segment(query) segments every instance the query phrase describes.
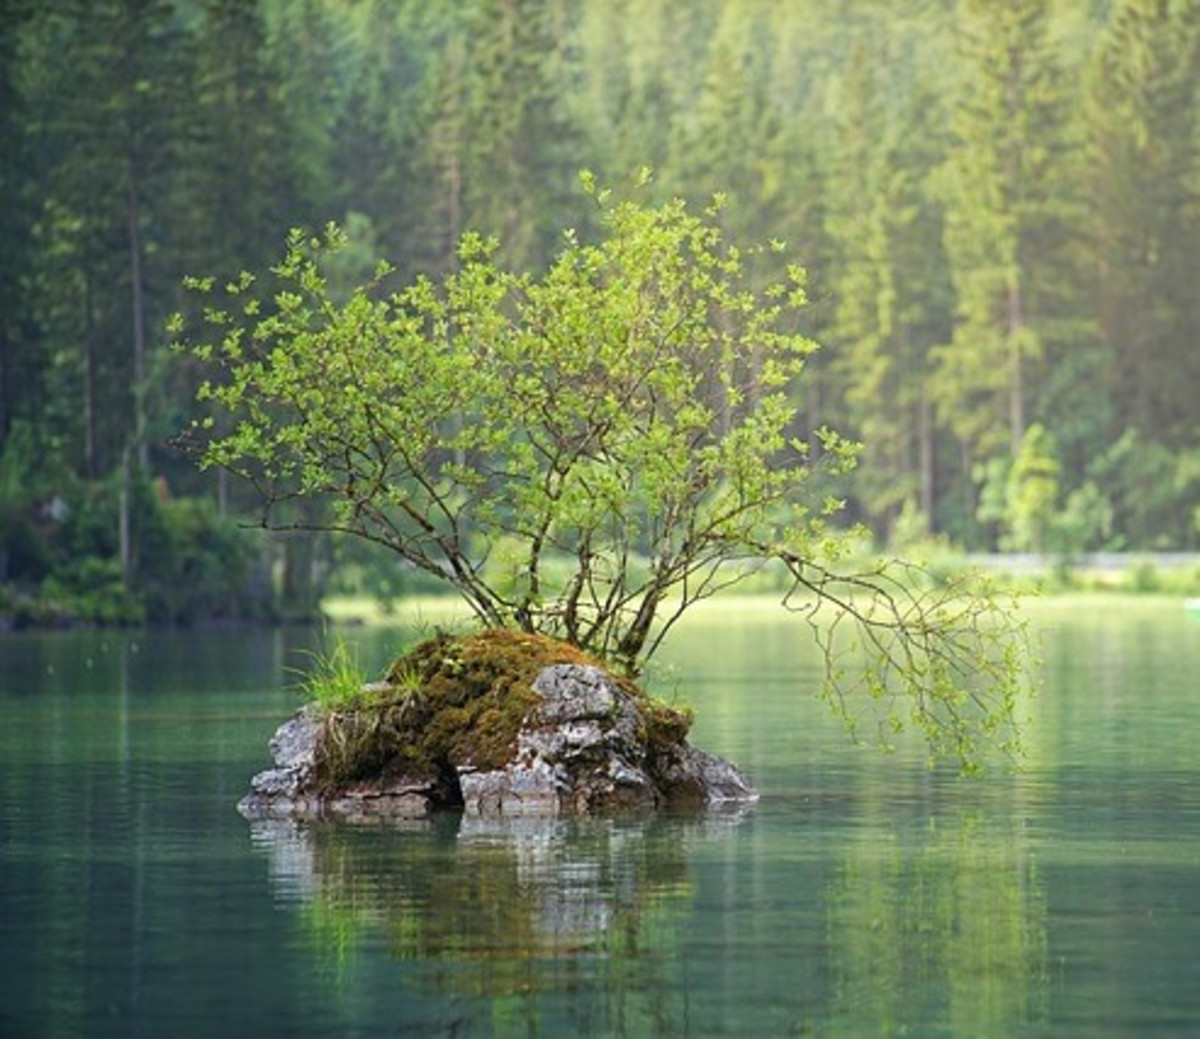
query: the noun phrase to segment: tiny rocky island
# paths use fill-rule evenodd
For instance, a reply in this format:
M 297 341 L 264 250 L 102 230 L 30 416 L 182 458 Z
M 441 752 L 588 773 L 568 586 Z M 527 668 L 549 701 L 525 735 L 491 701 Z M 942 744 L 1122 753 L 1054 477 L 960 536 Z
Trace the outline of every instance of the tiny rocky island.
M 277 730 L 269 743 L 275 766 L 256 775 L 238 810 L 248 818 L 342 818 L 352 820 L 422 816 L 445 808 L 481 816 L 549 816 L 650 810 L 678 806 L 697 807 L 754 800 L 757 795 L 734 765 L 689 744 L 690 713 L 652 698 L 631 680 L 614 675 L 602 663 L 568 644 L 541 635 L 497 630 L 430 638 L 396 661 L 380 682 L 367 684 L 346 702 L 333 706 L 307 705 Z

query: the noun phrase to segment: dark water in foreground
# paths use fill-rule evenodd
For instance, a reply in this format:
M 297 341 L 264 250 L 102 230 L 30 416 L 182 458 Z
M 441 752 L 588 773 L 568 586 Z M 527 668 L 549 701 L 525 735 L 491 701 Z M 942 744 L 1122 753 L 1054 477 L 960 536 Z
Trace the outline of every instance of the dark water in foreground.
M 696 742 L 742 763 L 764 794 L 751 812 L 635 821 L 488 825 L 447 818 L 391 830 L 249 825 L 233 811 L 251 773 L 266 764 L 265 738 L 295 704 L 286 668 L 304 664 L 298 633 L 25 635 L 0 638 L 0 1036 L 377 1036 L 1193 1035 L 1200 1030 L 1200 627 L 1175 601 L 1055 600 L 1034 608 L 1045 637 L 1046 687 L 1037 703 L 1026 774 L 973 783 L 926 771 L 915 754 L 888 758 L 850 747 L 811 695 L 817 663 L 786 617 L 749 602 L 701 616 L 670 645 L 674 676 L 697 710 Z M 363 662 L 383 666 L 397 633 L 357 633 Z

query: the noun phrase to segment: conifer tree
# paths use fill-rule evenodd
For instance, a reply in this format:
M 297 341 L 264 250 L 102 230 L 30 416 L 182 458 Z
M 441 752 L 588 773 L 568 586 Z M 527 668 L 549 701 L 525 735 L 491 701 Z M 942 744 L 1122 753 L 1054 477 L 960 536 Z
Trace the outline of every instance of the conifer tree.
M 1048 34 L 1049 0 L 1013 0 L 1005 3 L 961 0 L 957 11 L 962 29 L 960 76 L 952 118 L 953 139 L 939 180 L 946 211 L 945 243 L 957 298 L 956 324 L 951 341 L 939 351 L 935 384 L 940 416 L 976 459 L 1017 452 L 1030 418 L 1035 373 L 1052 331 L 1046 319 L 1049 295 L 1062 276 L 1062 211 L 1067 189 L 1062 177 L 1061 148 L 1066 140 L 1063 82 Z
M 38 227 L 50 349 L 64 375 L 54 413 L 76 439 L 81 471 L 94 478 L 109 473 L 131 450 L 143 472 L 149 465 L 150 383 L 164 273 L 156 258 L 179 146 L 178 106 L 182 79 L 189 67 L 174 9 L 162 0 L 106 0 L 96 3 L 64 3 L 41 12 L 31 31 L 29 62 L 37 67 L 29 85 L 44 196 Z
M 569 7 L 560 0 L 479 0 L 467 25 L 468 133 L 464 141 L 467 176 L 465 182 L 466 227 L 499 237 L 513 263 L 524 265 L 545 263 L 558 248 L 557 232 L 565 222 L 564 206 L 572 195 L 579 164 L 578 142 L 582 139 L 567 119 L 563 101 L 568 82 Z
M 904 56 L 912 44 L 892 28 L 862 28 L 852 44 L 829 101 L 832 138 L 826 224 L 828 238 L 835 245 L 827 280 L 832 300 L 832 320 L 824 338 L 830 348 L 848 419 L 865 444 L 863 462 L 854 482 L 855 494 L 878 529 L 884 529 L 907 505 L 930 522 L 934 509 L 934 434 L 928 390 L 930 348 L 944 339 L 947 291 L 938 212 L 923 190 L 940 142 L 937 104 Z
M 1200 236 L 1200 212 L 1195 204 L 1200 177 L 1200 118 L 1200 2 L 1165 3 L 1124 0 L 1116 8 L 1098 46 L 1088 80 L 1089 184 L 1088 221 L 1097 250 L 1096 289 L 1100 338 L 1108 357 L 1106 388 L 1114 413 L 1113 440 L 1132 429 L 1175 448 L 1198 441 L 1195 387 L 1200 384 L 1200 355 L 1194 346 L 1200 308 L 1195 289 L 1195 245 Z
M 585 131 L 597 174 L 615 182 L 646 166 L 659 170 L 662 177 L 673 177 L 672 149 L 675 126 L 695 72 L 691 62 L 678 61 L 679 52 L 696 36 L 692 24 L 701 14 L 701 5 L 681 5 L 671 0 L 615 0 L 609 5 L 583 4 L 577 38 L 581 57 L 581 80 L 571 108 Z
M 196 76 L 189 114 L 195 128 L 189 145 L 187 195 L 182 203 L 187 240 L 179 243 L 181 275 L 208 265 L 229 275 L 264 262 L 274 245 L 297 218 L 293 208 L 296 190 L 292 143 L 287 137 L 282 84 L 272 55 L 262 3 L 242 0 L 208 0 L 195 35 Z
M 0 254 L 0 452 L 18 417 L 33 420 L 45 403 L 42 397 L 44 367 L 38 355 L 35 322 L 27 287 L 34 258 L 32 250 L 34 214 L 37 186 L 29 140 L 29 116 L 20 78 L 20 50 L 23 32 L 33 16 L 33 3 L 11 3 L 0 8 L 0 155 L 0 197 L 6 201 L 0 208 L 0 241 L 5 242 Z

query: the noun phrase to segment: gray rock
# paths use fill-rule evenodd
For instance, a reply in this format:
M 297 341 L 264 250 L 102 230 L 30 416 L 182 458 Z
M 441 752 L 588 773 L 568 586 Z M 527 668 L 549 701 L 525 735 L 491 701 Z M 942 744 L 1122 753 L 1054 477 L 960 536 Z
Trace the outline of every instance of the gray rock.
M 314 766 L 319 724 L 309 711 L 301 710 L 291 719 L 279 727 L 269 742 L 268 746 L 277 769 L 292 769 L 298 771 L 311 770 Z
M 438 784 L 432 781 L 401 779 L 387 783 L 356 785 L 321 799 L 322 814 L 352 821 L 367 821 L 379 818 L 422 818 L 438 807 Z
M 745 802 L 757 799 L 757 795 L 740 771 L 727 760 L 685 743 L 668 755 L 662 756 L 658 764 L 658 777 L 668 799 L 677 802 L 713 805 L 729 802 Z
M 302 710 L 277 729 L 268 744 L 275 767 L 258 773 L 251 779 L 251 792 L 238 804 L 239 811 L 250 818 L 280 818 L 309 814 L 311 797 L 305 793 L 311 787 L 314 775 L 319 724 L 307 710 Z
M 538 719 L 542 724 L 551 725 L 588 719 L 606 719 L 612 715 L 617 705 L 617 690 L 608 675 L 596 667 L 563 664 L 543 668 L 533 683 L 533 690 L 543 698 L 538 710 Z
M 563 782 L 554 766 L 539 756 L 529 761 L 508 766 L 504 769 L 486 771 L 460 770 L 459 779 L 464 811 L 468 816 L 557 816 L 560 806 L 560 792 Z

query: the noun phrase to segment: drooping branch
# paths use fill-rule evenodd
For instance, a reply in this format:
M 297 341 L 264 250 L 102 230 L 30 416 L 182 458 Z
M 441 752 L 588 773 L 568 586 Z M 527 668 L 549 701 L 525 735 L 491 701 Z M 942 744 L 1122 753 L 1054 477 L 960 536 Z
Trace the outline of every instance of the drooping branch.
M 1026 625 L 1016 616 L 1017 602 L 1005 603 L 982 575 L 966 573 L 942 580 L 917 564 L 892 559 L 858 572 L 840 574 L 790 552 L 777 552 L 794 582 L 782 600 L 785 608 L 806 618 L 825 660 L 824 696 L 855 738 L 861 740 L 864 719 L 875 725 L 877 743 L 890 748 L 901 733 L 913 729 L 923 737 L 933 758 L 952 757 L 966 774 L 979 771 L 989 745 L 1014 758 L 1020 750 L 1020 730 L 1016 714 L 1029 647 Z

